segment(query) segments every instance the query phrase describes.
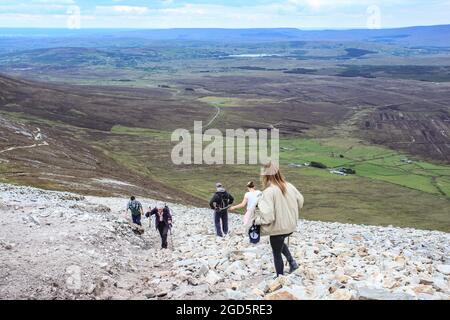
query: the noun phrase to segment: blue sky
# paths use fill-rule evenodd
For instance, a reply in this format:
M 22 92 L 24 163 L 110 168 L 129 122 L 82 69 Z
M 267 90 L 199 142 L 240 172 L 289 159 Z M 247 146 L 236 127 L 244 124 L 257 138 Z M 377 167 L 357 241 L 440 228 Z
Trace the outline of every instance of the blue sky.
M 358 28 L 375 27 L 388 28 L 421 25 L 450 24 L 450 0 L 284 0 L 254 0 L 250 1 L 230 0 L 89 0 L 0 0 L 0 27 L 55 28 L 65 28 L 76 19 L 80 23 L 74 25 L 83 28 L 176 28 L 187 27 L 204 28 L 208 27 L 235 28 L 270 27 L 320 28 Z

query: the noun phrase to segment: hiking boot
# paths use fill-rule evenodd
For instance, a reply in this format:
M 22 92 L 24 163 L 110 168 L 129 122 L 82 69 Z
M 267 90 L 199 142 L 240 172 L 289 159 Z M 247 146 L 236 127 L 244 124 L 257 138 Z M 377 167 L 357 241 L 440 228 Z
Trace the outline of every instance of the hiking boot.
M 291 274 L 296 271 L 299 267 L 298 263 L 295 261 L 290 265 L 290 269 L 289 273 Z

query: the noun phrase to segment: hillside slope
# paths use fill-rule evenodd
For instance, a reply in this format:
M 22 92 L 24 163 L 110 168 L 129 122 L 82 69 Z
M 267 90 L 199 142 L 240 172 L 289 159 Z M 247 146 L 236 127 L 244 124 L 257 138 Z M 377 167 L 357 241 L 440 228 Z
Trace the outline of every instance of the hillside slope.
M 99 198 L 0 184 L 0 299 L 220 299 L 450 299 L 450 234 L 409 229 L 387 228 L 300 221 L 297 232 L 290 239 L 291 249 L 301 266 L 296 273 L 274 281 L 271 251 L 267 238 L 254 247 L 242 232 L 241 217 L 231 214 L 232 234 L 224 239 L 216 239 L 213 233 L 210 210 L 171 204 L 175 225 L 169 250 L 159 250 L 159 237 L 154 229 L 147 229 L 143 236 L 134 235 L 123 211 L 126 203 L 126 198 Z M 155 201 L 144 199 L 145 206 L 154 205 Z
M 133 170 L 118 161 L 114 156 L 115 151 L 108 147 L 108 139 L 124 145 L 130 144 L 135 136 L 116 135 L 111 132 L 114 125 L 153 127 L 177 126 L 182 124 L 170 118 L 166 114 L 179 114 L 183 102 L 170 98 L 169 94 L 151 90 L 117 89 L 59 85 L 51 85 L 8 77 L 0 75 L 0 181 L 17 183 L 55 190 L 78 192 L 100 195 L 111 195 L 128 193 L 143 194 L 157 198 L 175 201 L 193 198 L 177 190 L 172 189 L 146 175 L 142 174 L 142 170 Z M 193 117 L 209 117 L 211 112 L 193 108 L 190 113 Z M 151 142 L 155 137 L 151 136 L 146 139 Z M 139 146 L 145 145 L 145 141 L 140 141 Z
M 345 79 L 337 83 L 334 77 L 300 76 L 275 77 L 208 77 L 204 79 L 178 80 L 168 87 L 130 88 L 51 84 L 0 76 L 0 182 L 13 183 L 47 189 L 101 196 L 132 194 L 179 203 L 203 206 L 209 199 L 217 178 L 226 185 L 232 194 L 239 195 L 248 181 L 257 179 L 259 172 L 257 166 L 177 166 L 171 160 L 171 131 L 176 128 L 191 128 L 195 120 L 203 120 L 222 130 L 229 128 L 265 128 L 272 124 L 282 130 L 281 159 L 282 169 L 290 181 L 310 197 L 305 212 L 307 219 L 450 231 L 448 211 L 450 189 L 449 168 L 419 161 L 421 155 L 436 161 L 449 159 L 448 131 L 449 121 L 447 101 L 449 94 L 448 85 L 428 84 L 412 87 L 406 82 L 396 80 L 360 79 Z M 319 160 L 330 168 L 348 166 L 357 170 L 355 177 L 337 177 L 324 170 L 296 169 L 289 165 Z M 390 146 L 395 150 L 374 148 L 370 141 Z M 411 165 L 400 160 L 410 156 L 397 151 L 404 150 L 413 156 Z M 224 102 L 216 107 L 215 101 Z

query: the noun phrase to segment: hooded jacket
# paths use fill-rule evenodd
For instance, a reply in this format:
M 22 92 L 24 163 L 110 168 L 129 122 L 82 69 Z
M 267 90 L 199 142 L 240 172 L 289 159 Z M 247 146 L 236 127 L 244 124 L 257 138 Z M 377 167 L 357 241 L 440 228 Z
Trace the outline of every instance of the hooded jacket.
M 286 187 L 286 195 L 284 195 L 278 186 L 272 185 L 265 189 L 257 204 L 257 210 L 254 211 L 252 219 L 256 225 L 261 225 L 261 235 L 265 236 L 286 235 L 290 234 L 296 231 L 299 217 L 299 210 L 303 207 L 304 201 L 303 195 L 291 184 L 287 182 Z
M 234 199 L 232 195 L 227 192 L 224 188 L 218 188 L 216 193 L 215 193 L 211 199 L 209 204 L 211 208 L 212 209 L 216 210 L 219 208 L 222 208 L 222 200 L 226 200 L 224 201 L 228 204 L 226 205 L 231 205 L 234 201 Z M 220 212 L 224 211 L 226 210 L 217 210 Z

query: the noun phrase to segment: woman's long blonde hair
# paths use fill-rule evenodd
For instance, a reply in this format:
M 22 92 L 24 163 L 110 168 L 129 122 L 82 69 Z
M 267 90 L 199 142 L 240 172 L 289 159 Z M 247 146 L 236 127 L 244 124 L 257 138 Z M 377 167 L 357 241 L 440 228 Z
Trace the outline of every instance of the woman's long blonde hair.
M 279 187 L 282 192 L 283 195 L 286 195 L 287 189 L 287 183 L 284 177 L 281 173 L 279 167 L 271 162 L 262 167 L 261 180 L 264 189 L 268 187 L 270 184 L 275 185 Z

